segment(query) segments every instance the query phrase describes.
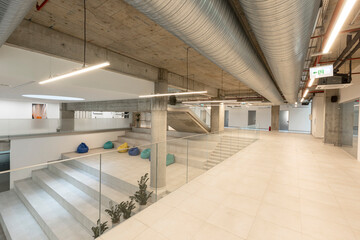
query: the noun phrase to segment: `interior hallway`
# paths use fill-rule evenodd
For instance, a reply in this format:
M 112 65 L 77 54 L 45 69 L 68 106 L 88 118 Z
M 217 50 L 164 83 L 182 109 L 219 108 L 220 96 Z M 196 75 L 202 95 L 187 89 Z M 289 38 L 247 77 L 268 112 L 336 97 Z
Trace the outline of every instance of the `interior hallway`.
M 360 163 L 340 148 L 329 145 L 324 145 L 320 139 L 315 139 L 311 135 L 287 133 L 261 132 L 260 139 L 235 155 L 128 220 L 111 231 L 103 235 L 100 239 L 104 240 L 117 239 L 127 240 L 131 239 L 184 240 L 216 239 L 237 240 L 243 239 L 256 240 L 288 239 L 295 240 L 337 240 L 360 239 Z

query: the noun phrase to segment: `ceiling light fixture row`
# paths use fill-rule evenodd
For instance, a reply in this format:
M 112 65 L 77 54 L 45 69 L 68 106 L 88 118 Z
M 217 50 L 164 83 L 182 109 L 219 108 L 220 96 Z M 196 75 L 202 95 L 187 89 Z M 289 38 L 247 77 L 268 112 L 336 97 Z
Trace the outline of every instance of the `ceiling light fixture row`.
M 326 44 L 323 50 L 324 55 L 325 54 L 329 52 L 333 44 L 343 25 L 351 11 L 355 4 L 357 0 L 346 0 L 346 2 L 343 6 L 340 14 L 335 25 L 332 30 L 330 35 L 326 42 Z
M 67 78 L 84 73 L 91 71 L 109 66 L 110 64 L 109 62 L 105 62 L 95 65 L 87 67 L 86 66 L 86 19 L 86 0 L 84 0 L 84 39 L 83 43 L 84 48 L 83 62 L 83 66 L 81 69 L 68 73 L 64 74 L 54 77 L 52 77 L 46 80 L 38 82 L 40 83 L 38 84 L 44 84 L 56 81 Z
M 192 92 L 181 92 L 169 93 L 157 94 L 141 95 L 140 94 L 139 98 L 145 98 L 160 97 L 173 96 L 184 95 L 188 95 L 203 94 L 207 94 L 207 91 L 194 91 Z

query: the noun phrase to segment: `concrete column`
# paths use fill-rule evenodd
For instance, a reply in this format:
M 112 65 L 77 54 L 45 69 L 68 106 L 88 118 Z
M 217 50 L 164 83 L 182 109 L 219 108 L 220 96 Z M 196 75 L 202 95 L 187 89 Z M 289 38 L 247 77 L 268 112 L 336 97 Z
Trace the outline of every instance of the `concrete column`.
M 280 106 L 278 105 L 273 105 L 275 106 L 271 106 L 271 130 L 274 131 L 278 131 L 279 129 L 279 120 L 280 110 Z
M 216 132 L 223 131 L 224 129 L 224 104 L 218 103 L 211 105 L 211 121 L 210 123 L 211 127 L 211 132 Z
M 328 143 L 333 144 L 336 146 L 340 145 L 340 136 L 341 132 L 340 125 L 340 116 L 339 95 L 339 91 L 340 90 L 337 89 L 333 90 L 325 90 L 325 118 L 324 139 L 324 143 Z M 337 97 L 337 101 L 336 102 L 332 102 L 332 97 Z
M 150 186 L 154 188 L 164 188 L 166 185 L 166 165 L 167 145 L 166 141 L 167 137 L 167 101 L 168 103 L 167 97 L 157 97 L 151 99 L 151 140 L 152 144 L 151 149 L 151 158 L 150 181 Z M 159 69 L 159 80 L 155 84 L 155 93 L 168 93 L 168 71 L 164 69 Z
M 200 119 L 204 122 L 206 123 L 206 110 L 200 110 Z
M 58 129 L 62 132 L 74 131 L 74 126 L 75 124 L 74 119 L 75 111 L 69 110 L 66 109 L 66 104 L 62 103 L 60 106 L 60 129 Z

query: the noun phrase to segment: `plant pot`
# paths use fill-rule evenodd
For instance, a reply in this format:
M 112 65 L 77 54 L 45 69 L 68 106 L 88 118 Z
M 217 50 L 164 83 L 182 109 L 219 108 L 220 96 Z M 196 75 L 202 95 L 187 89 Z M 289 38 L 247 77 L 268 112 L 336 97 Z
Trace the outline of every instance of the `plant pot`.
M 120 221 L 116 223 L 112 223 L 112 228 L 114 228 L 120 224 Z
M 149 201 L 146 205 L 142 205 L 138 204 L 138 209 L 137 207 L 138 211 L 139 212 L 140 212 L 151 205 L 151 204 Z

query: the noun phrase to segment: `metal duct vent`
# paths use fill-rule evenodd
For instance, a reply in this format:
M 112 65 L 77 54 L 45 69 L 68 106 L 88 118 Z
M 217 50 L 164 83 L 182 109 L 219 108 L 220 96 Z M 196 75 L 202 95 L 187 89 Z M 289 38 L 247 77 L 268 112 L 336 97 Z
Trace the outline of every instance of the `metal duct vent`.
M 2 46 L 11 34 L 15 29 L 21 22 L 31 8 L 35 6 L 36 0 L 0 0 L 0 47 Z
M 275 104 L 279 104 L 283 102 L 281 97 L 270 77 L 256 54 L 240 25 L 233 11 L 226 1 L 222 0 L 128 0 L 124 0 L 164 28 L 178 37 L 220 67 Z
M 315 23 L 321 0 L 268 0 L 264 1 L 246 0 L 239 0 L 249 23 L 266 58 L 277 83 L 288 102 L 293 103 L 296 101 L 303 67 L 310 39 Z

